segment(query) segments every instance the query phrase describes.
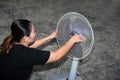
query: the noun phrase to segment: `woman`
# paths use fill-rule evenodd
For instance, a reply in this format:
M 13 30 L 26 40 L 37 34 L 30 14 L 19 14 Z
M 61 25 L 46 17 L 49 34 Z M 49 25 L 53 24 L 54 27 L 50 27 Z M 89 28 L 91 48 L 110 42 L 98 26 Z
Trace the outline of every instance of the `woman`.
M 36 35 L 33 24 L 29 21 L 25 19 L 18 19 L 13 22 L 11 26 L 11 35 L 6 38 L 3 42 L 1 46 L 0 63 L 0 80 L 26 80 L 28 79 L 33 67 L 33 65 L 41 65 L 57 61 L 63 57 L 64 57 L 74 44 L 75 43 L 80 42 L 82 41 L 79 35 L 76 34 L 69 39 L 63 46 L 55 51 L 49 51 L 37 50 L 36 48 L 47 42 L 47 41 L 52 39 L 55 38 L 57 32 L 54 32 L 46 37 L 41 39 L 35 40 L 35 35 Z

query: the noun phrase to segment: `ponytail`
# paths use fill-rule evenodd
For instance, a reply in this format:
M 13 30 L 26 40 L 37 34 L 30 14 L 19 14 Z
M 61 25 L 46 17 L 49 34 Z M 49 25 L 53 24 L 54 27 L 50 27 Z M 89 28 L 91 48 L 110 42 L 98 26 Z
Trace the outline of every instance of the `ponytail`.
M 10 49 L 12 48 L 14 43 L 16 42 L 20 42 L 21 39 L 25 36 L 29 36 L 31 31 L 32 26 L 30 21 L 25 19 L 20 19 L 13 21 L 11 27 L 11 35 L 5 38 L 3 42 L 0 46 L 1 51 L 0 49 L 0 56 L 1 54 L 5 54 L 9 53 Z
M 13 45 L 12 40 L 12 36 L 11 35 L 7 37 L 6 37 L 3 42 L 0 46 L 1 50 L 0 51 L 0 55 L 3 54 L 4 54 L 8 53 L 10 49 L 11 49 Z

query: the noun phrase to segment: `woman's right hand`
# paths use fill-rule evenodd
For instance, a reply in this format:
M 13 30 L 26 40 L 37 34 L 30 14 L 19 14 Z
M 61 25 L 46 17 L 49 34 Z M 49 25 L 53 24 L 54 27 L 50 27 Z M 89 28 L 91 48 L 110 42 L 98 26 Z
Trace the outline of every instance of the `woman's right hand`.
M 70 39 L 71 43 L 72 42 L 74 43 L 72 44 L 82 42 L 82 40 L 79 34 L 74 34 Z

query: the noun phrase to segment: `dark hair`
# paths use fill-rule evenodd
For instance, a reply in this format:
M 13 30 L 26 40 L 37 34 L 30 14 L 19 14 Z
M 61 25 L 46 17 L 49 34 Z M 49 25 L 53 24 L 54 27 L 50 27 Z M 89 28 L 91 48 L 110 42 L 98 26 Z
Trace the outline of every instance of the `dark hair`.
M 29 36 L 31 31 L 31 26 L 32 28 L 31 23 L 29 20 L 23 19 L 19 19 L 14 21 L 13 20 L 11 27 L 11 35 L 5 38 L 3 42 L 0 47 L 1 47 L 1 53 L 0 51 L 1 54 L 6 53 L 10 52 L 9 51 L 12 47 L 15 42 L 20 42 L 23 37 L 25 36 Z

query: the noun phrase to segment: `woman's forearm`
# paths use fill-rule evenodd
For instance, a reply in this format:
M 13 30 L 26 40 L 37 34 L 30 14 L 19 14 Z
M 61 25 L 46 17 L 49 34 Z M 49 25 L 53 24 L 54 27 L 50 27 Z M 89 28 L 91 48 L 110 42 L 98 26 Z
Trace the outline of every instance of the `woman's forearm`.
M 40 46 L 50 40 L 56 37 L 57 32 L 55 32 L 57 31 L 53 32 L 49 35 L 48 36 L 37 40 L 31 45 L 28 47 L 35 48 L 36 48 Z
M 51 52 L 50 53 L 50 57 L 48 61 L 46 62 L 49 63 L 54 62 L 59 60 L 66 55 L 71 48 L 74 44 L 75 43 L 69 40 L 68 42 L 67 42 L 61 47 L 55 51 Z
M 37 40 L 31 45 L 28 47 L 35 48 L 36 48 L 42 45 L 51 39 L 48 35 L 47 37 L 42 38 Z
M 57 54 L 58 58 L 58 61 L 60 59 L 68 53 L 71 48 L 74 44 L 75 43 L 69 40 L 66 44 L 65 42 L 65 46 L 64 44 L 63 46 L 54 52 Z
M 82 42 L 82 41 L 81 37 L 77 34 L 76 34 L 70 38 L 64 45 L 55 51 L 51 52 L 50 51 L 50 56 L 47 62 L 48 63 L 54 62 L 57 61 L 67 54 L 74 44 L 77 43 Z

